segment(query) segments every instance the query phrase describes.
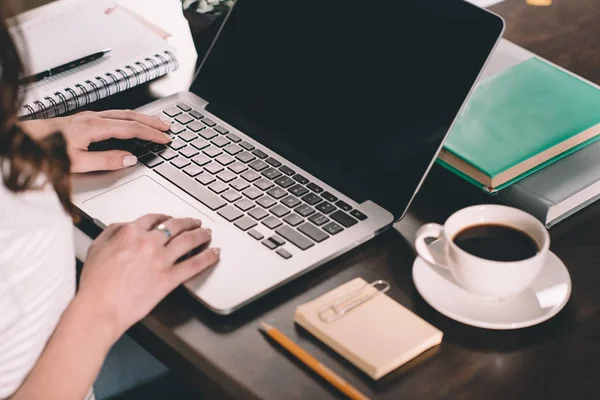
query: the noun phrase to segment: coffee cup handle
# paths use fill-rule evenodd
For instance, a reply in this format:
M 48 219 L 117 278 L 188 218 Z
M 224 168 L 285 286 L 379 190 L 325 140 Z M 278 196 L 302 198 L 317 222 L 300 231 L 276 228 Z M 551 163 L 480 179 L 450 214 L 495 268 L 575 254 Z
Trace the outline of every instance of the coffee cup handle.
M 435 223 L 430 223 L 422 226 L 417 232 L 415 242 L 415 247 L 419 256 L 429 264 L 445 269 L 449 269 L 448 266 L 441 262 L 433 256 L 429 245 L 424 241 L 429 238 L 438 239 L 442 238 L 443 226 Z

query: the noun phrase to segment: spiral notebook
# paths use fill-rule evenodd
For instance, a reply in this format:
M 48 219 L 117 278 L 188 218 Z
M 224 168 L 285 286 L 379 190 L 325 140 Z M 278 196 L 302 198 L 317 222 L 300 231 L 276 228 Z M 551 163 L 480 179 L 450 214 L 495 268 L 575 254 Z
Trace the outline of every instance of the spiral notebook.
M 126 9 L 115 4 L 114 0 L 62 0 L 48 5 L 33 18 L 27 18 L 10 30 L 23 57 L 29 75 L 107 48 L 112 49 L 109 54 L 97 60 L 24 87 L 24 100 L 19 115 L 22 119 L 51 118 L 167 74 L 178 67 L 175 48 L 167 43 L 164 36 Z

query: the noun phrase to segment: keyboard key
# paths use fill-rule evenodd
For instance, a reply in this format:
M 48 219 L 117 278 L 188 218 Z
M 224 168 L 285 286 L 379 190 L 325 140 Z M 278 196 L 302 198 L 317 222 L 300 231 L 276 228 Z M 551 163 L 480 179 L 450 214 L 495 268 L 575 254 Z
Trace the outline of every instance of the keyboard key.
M 242 140 L 238 136 L 233 133 L 229 133 L 226 137 L 230 140 L 235 143 L 238 143 Z
M 328 214 L 336 210 L 336 207 L 330 203 L 326 201 L 323 201 L 315 207 L 317 211 L 319 211 L 325 214 Z
M 199 152 L 198 150 L 190 146 L 186 146 L 186 147 L 180 150 L 179 153 L 184 156 L 188 158 L 190 158 L 198 154 Z
M 292 213 L 284 218 L 284 221 L 290 225 L 292 226 L 296 226 L 301 223 L 304 222 L 304 219 L 294 213 Z
M 139 145 L 137 145 L 135 146 L 129 150 L 132 154 L 139 158 L 143 156 L 149 152 L 149 150 L 145 148 L 146 147 Z
M 195 177 L 196 176 L 202 172 L 202 169 L 196 165 L 194 164 L 190 164 L 190 165 L 184 168 L 183 171 L 185 173 L 189 176 L 191 177 Z
M 284 198 L 280 201 L 289 208 L 293 208 L 297 206 L 302 203 L 299 199 L 291 195 L 289 195 Z
M 248 214 L 253 218 L 257 220 L 260 220 L 269 215 L 268 212 L 263 209 L 259 207 L 255 207 L 255 208 L 251 210 Z
M 258 149 L 255 149 L 252 153 L 261 159 L 264 159 L 268 157 L 268 155 L 262 151 Z
M 350 212 L 350 216 L 351 215 L 361 221 L 363 221 L 367 219 L 367 216 L 361 212 L 355 209 Z
M 309 180 L 303 176 L 299 174 L 297 174 L 293 176 L 293 179 L 302 184 L 305 184 L 309 183 Z
M 279 199 L 286 196 L 287 194 L 287 192 L 281 188 L 277 187 L 274 187 L 268 191 L 267 193 L 271 196 L 276 199 Z
M 244 152 L 236 155 L 236 158 L 242 162 L 245 163 L 247 163 L 256 159 L 256 157 L 250 153 L 246 152 Z
M 243 151 L 243 149 L 239 146 L 235 144 L 231 143 L 224 147 L 225 152 L 226 152 L 232 155 L 235 155 Z
M 264 238 L 264 236 L 259 232 L 253 229 L 249 231 L 248 230 L 248 234 L 257 240 L 260 240 Z
M 179 103 L 178 102 L 177 107 L 186 112 L 191 110 L 191 107 L 185 103 Z
M 240 199 L 241 197 L 241 195 L 237 192 L 233 190 L 230 189 L 221 195 L 221 196 L 230 202 L 234 202 Z
M 295 245 L 302 250 L 305 250 L 313 246 L 315 244 L 313 242 L 292 228 L 286 225 L 285 225 L 276 230 L 276 233 Z
M 293 185 L 294 185 L 294 181 L 290 178 L 286 176 L 282 176 L 282 177 L 276 179 L 275 182 L 278 185 L 284 188 L 287 188 Z
M 151 153 L 140 158 L 139 161 L 143 163 L 145 165 L 150 168 L 152 168 L 159 165 L 163 163 L 163 160 L 158 156 Z
M 221 172 L 216 177 L 226 183 L 228 183 L 236 179 L 236 175 L 230 171 L 229 170 L 225 170 Z
M 183 125 L 187 124 L 195 119 L 192 118 L 192 117 L 187 114 L 182 114 L 178 116 L 175 119 L 177 122 Z
M 212 162 L 209 164 L 204 166 L 205 170 L 212 174 L 216 174 L 220 172 L 225 168 L 218 163 Z
M 196 177 L 196 180 L 204 185 L 208 185 L 215 181 L 216 179 L 214 176 L 208 173 L 201 173 L 200 175 Z
M 289 176 L 289 175 L 293 175 L 295 172 L 295 171 L 288 167 L 284 165 L 279 168 L 283 173 Z
M 334 202 L 338 200 L 338 198 L 332 194 L 326 191 L 321 194 L 321 195 L 323 198 L 333 203 Z
M 199 154 L 191 159 L 195 163 L 200 166 L 203 166 L 211 162 L 211 159 L 207 156 L 204 154 Z
M 212 129 L 214 129 L 221 134 L 227 134 L 229 132 L 226 128 L 219 125 L 217 125 L 217 126 Z
M 328 238 L 329 236 L 324 232 L 316 227 L 312 224 L 308 222 L 306 222 L 298 227 L 297 229 L 301 232 L 308 236 L 312 239 L 317 242 L 321 242 Z
M 176 157 L 177 156 L 177 152 L 169 148 L 166 149 L 159 153 L 160 157 L 166 160 L 170 160 Z
M 236 162 L 228 166 L 229 169 L 237 174 L 239 174 L 247 170 L 248 168 L 247 166 L 241 163 L 236 161 Z
M 269 239 L 272 241 L 277 245 L 280 246 L 284 245 L 287 242 L 280 237 L 276 235 L 274 235 Z
M 264 161 L 260 160 L 255 160 L 249 164 L 250 167 L 256 171 L 260 171 L 259 172 L 267 168 L 269 166 Z
M 201 136 L 207 140 L 210 140 L 219 135 L 212 129 L 205 129 L 199 132 L 200 136 Z
M 183 157 L 177 157 L 172 160 L 171 161 L 172 164 L 181 169 L 189 165 L 190 163 L 190 161 Z
M 168 131 L 176 135 L 186 130 L 187 129 L 183 126 L 177 123 L 172 123 Z
M 183 112 L 179 109 L 175 107 L 171 107 L 163 111 L 166 115 L 172 118 L 173 118 L 182 113 Z
M 216 123 L 212 120 L 208 118 L 204 118 L 203 120 L 202 118 L 202 122 L 206 125 L 210 127 L 212 127 L 216 125 Z
M 343 229 L 342 227 L 334 222 L 331 222 L 327 224 L 322 228 L 331 235 L 334 235 L 342 231 Z
M 307 186 L 307 188 L 316 193 L 320 193 L 323 192 L 323 189 L 319 186 L 311 182 Z
M 236 226 L 242 230 L 245 231 L 257 225 L 257 223 L 249 217 L 246 216 L 236 221 L 234 224 Z
M 257 200 L 257 204 L 264 208 L 268 208 L 272 206 L 278 202 L 272 198 L 268 196 L 264 196 Z
M 219 148 L 212 146 L 209 147 L 203 150 L 204 153 L 210 157 L 214 157 L 213 158 L 221 154 L 222 152 Z
M 197 138 L 190 143 L 193 147 L 194 147 L 199 150 L 201 150 L 211 145 L 210 144 L 210 143 L 205 140 L 201 138 Z
M 246 141 L 242 141 L 240 144 L 240 146 L 249 151 L 252 151 L 255 147 L 250 143 Z
M 340 200 L 335 203 L 339 208 L 340 208 L 345 211 L 349 211 L 353 208 L 350 205 L 341 200 Z
M 249 186 L 249 183 L 239 178 L 234 181 L 230 183 L 230 186 L 235 189 L 239 191 L 241 191 L 245 189 Z
M 282 173 L 276 169 L 275 169 L 271 167 L 262 171 L 262 175 L 270 179 L 275 179 L 282 175 Z
M 295 208 L 295 211 L 300 215 L 303 217 L 307 217 L 312 214 L 315 213 L 315 210 L 311 207 L 305 204 L 303 204 Z
M 265 240 L 261 242 L 261 243 L 267 247 L 272 250 L 276 248 L 278 246 L 273 241 L 269 239 L 265 239 Z
M 329 218 L 320 213 L 315 213 L 317 214 L 313 214 L 309 219 L 311 222 L 318 226 L 320 226 L 330 221 Z
M 276 218 L 272 216 L 270 216 L 265 219 L 261 222 L 270 229 L 274 229 L 282 225 L 282 222 Z
M 226 137 L 218 136 L 211 141 L 214 145 L 221 148 L 229 144 L 231 142 L 225 138 Z
M 222 154 L 217 157 L 216 158 L 215 160 L 224 166 L 226 166 L 234 162 L 235 161 L 234 158 L 231 157 L 225 154 Z
M 242 210 L 242 211 L 246 211 L 254 207 L 254 203 L 248 199 L 242 198 L 242 199 L 235 203 L 235 206 Z
M 149 150 L 155 152 L 159 152 L 165 149 L 166 147 L 166 145 L 157 143 L 150 143 L 145 146 L 149 149 Z
M 250 199 L 253 200 L 261 196 L 262 194 L 262 192 L 258 189 L 254 187 L 250 187 L 244 191 L 243 192 L 244 195 Z
M 199 185 L 194 181 L 190 179 L 172 166 L 168 164 L 165 164 L 155 169 L 156 172 L 180 188 L 212 210 L 216 210 L 222 207 L 226 204 L 226 201 L 218 196 L 214 195 L 205 188 Z
M 253 182 L 257 180 L 261 177 L 257 172 L 250 170 L 248 170 L 241 175 L 243 178 L 249 182 Z
M 218 194 L 220 194 L 224 192 L 224 191 L 228 189 L 228 186 L 222 182 L 216 181 L 209 186 L 208 187 L 209 189 Z
M 331 218 L 345 227 L 350 227 L 356 224 L 358 222 L 353 218 L 351 217 L 347 214 L 340 210 L 339 210 L 329 215 Z
M 178 150 L 186 146 L 186 143 L 178 138 L 174 140 L 173 140 L 168 146 L 175 150 Z
M 281 218 L 282 217 L 290 213 L 290 210 L 284 206 L 280 204 L 278 204 L 270 209 L 270 212 L 274 214 L 276 216 Z
M 187 142 L 189 142 L 197 138 L 197 135 L 194 133 L 190 131 L 186 131 L 182 133 L 181 133 L 179 137 L 181 139 Z
M 193 110 L 189 112 L 190 113 L 188 114 L 197 119 L 200 119 L 204 117 L 204 115 L 199 112 L 195 110 Z
M 317 195 L 313 193 L 310 193 L 302 197 L 302 200 L 308 204 L 310 205 L 314 205 L 322 201 L 322 198 Z
M 289 189 L 290 190 L 288 191 L 296 196 L 300 197 L 307 193 L 308 193 L 308 189 L 307 189 L 303 186 L 299 184 L 296 184 Z
M 286 250 L 282 248 L 280 248 L 276 250 L 276 253 L 285 259 L 288 259 L 292 257 L 292 254 L 290 253 Z
M 263 178 L 260 179 L 260 180 L 254 183 L 255 186 L 264 191 L 269 189 L 270 188 L 274 185 L 270 180 Z
M 272 157 L 270 157 L 265 160 L 268 164 L 269 164 L 276 168 L 281 166 L 282 164 L 282 163 Z
M 194 132 L 198 132 L 206 127 L 197 121 L 194 121 L 185 126 L 188 127 L 186 128 Z
M 231 206 L 227 206 L 216 212 L 230 222 L 237 220 L 239 218 L 244 215 L 242 212 L 235 208 Z

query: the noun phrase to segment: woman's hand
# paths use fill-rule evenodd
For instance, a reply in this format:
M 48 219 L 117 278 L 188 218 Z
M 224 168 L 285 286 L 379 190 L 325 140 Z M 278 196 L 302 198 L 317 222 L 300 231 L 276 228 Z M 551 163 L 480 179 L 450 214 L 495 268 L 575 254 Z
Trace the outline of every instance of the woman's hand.
M 83 112 L 71 116 L 42 120 L 25 121 L 21 123 L 22 128 L 34 138 L 39 138 L 60 130 L 66 139 L 69 154 L 71 161 L 71 173 L 121 169 L 136 164 L 137 160 L 135 156 L 126 151 L 120 150 L 98 151 L 89 152 L 88 148 L 90 144 L 112 138 L 123 139 L 137 138 L 163 144 L 170 142 L 170 138 L 162 132 L 168 130 L 169 125 L 157 118 L 129 110 L 111 110 L 100 112 Z
M 176 219 L 163 215 L 150 214 L 142 217 L 131 223 L 109 225 L 91 245 L 82 271 L 79 288 L 75 301 L 89 313 L 97 316 L 103 322 L 108 322 L 115 340 L 119 337 L 130 327 L 145 316 L 168 294 L 179 285 L 217 262 L 220 254 L 220 249 L 209 248 L 178 263 L 179 258 L 211 240 L 211 230 L 201 228 L 201 222 L 190 218 Z M 162 223 L 171 233 L 172 237 L 168 237 L 166 233 L 155 228 Z

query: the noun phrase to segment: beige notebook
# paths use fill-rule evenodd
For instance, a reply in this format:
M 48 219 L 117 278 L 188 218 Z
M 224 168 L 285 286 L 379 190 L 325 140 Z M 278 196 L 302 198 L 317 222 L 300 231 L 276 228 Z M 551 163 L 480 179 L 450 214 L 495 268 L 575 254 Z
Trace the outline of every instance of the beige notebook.
M 391 298 L 376 289 L 361 278 L 356 278 L 312 301 L 297 307 L 294 319 L 297 323 L 374 379 L 378 379 L 430 348 L 441 343 L 443 333 Z M 335 305 L 335 309 L 329 307 Z

